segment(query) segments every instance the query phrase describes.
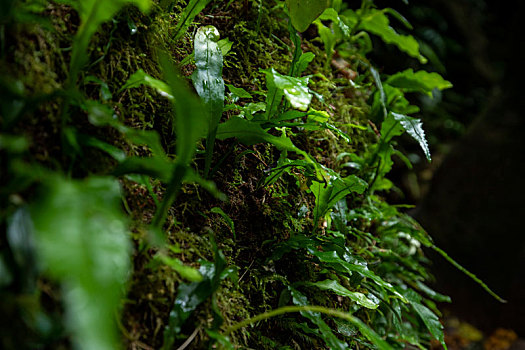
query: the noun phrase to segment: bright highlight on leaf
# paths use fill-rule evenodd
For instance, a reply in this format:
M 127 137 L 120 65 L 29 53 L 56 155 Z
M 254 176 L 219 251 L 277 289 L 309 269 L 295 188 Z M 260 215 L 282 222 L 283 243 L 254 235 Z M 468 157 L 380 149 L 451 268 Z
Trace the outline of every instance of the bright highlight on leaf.
M 192 77 L 195 88 L 204 103 L 208 125 L 208 133 L 206 141 L 206 157 L 205 162 L 204 177 L 207 177 L 210 169 L 216 134 L 218 125 L 221 118 L 224 106 L 224 98 L 225 88 L 222 76 L 223 60 L 222 53 L 218 45 L 220 35 L 217 29 L 212 26 L 206 26 L 198 29 L 194 41 L 195 63 L 197 68 Z

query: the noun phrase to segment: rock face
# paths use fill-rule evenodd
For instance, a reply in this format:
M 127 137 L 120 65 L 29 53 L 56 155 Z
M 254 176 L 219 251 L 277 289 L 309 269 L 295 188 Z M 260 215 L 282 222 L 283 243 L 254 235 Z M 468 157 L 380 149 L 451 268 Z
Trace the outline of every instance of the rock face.
M 508 304 L 500 304 L 467 277 L 443 260 L 435 256 L 435 275 L 453 299 L 453 312 L 483 329 L 491 329 L 499 326 L 513 328 L 521 337 L 525 335 L 525 226 L 524 158 L 525 154 L 524 144 L 525 117 L 520 101 L 513 93 L 507 90 L 496 94 L 483 115 L 476 121 L 467 134 L 450 154 L 436 173 L 430 190 L 417 216 L 419 220 L 435 239 L 437 244 L 484 281 L 501 296 L 508 300 Z

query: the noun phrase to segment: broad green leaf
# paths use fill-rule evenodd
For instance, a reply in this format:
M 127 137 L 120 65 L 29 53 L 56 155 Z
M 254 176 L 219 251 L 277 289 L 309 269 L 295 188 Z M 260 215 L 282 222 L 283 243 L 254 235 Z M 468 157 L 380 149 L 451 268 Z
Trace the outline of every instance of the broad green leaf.
M 177 157 L 170 180 L 163 199 L 159 208 L 158 208 L 152 223 L 155 232 L 159 232 L 166 217 L 168 211 L 176 197 L 181 187 L 186 174 L 190 171 L 189 164 L 192 159 L 196 149 L 196 142 L 205 134 L 206 130 L 207 115 L 203 112 L 205 109 L 199 98 L 190 91 L 183 80 L 178 75 L 167 53 L 159 52 L 159 58 L 165 79 L 174 97 L 174 108 L 176 116 L 175 125 L 176 135 L 177 139 L 176 144 L 176 151 Z M 156 237 L 159 242 L 161 237 Z
M 298 234 L 279 245 L 274 251 L 270 259 L 274 261 L 278 260 L 285 254 L 289 252 L 293 249 L 306 249 L 308 253 L 318 258 L 320 262 L 325 264 L 338 272 L 350 275 L 355 272 L 359 274 L 363 277 L 369 278 L 379 286 L 389 291 L 404 302 L 408 301 L 389 283 L 385 281 L 379 276 L 372 271 L 368 269 L 366 262 L 351 255 L 348 248 L 341 252 L 344 259 L 339 256 L 337 251 L 333 249 L 337 247 L 332 244 L 323 244 L 320 240 L 302 235 Z M 318 248 L 322 246 L 323 252 Z
M 386 98 L 385 105 L 389 111 L 407 115 L 419 112 L 419 107 L 415 105 L 411 105 L 404 95 L 403 91 L 401 89 L 393 87 L 386 83 L 382 83 L 382 89 L 384 93 Z M 374 95 L 371 114 L 383 117 L 385 116 L 381 99 L 380 91 L 378 90 Z M 381 109 L 382 114 L 378 113 Z
M 174 162 L 160 157 L 128 157 L 119 163 L 112 173 L 115 176 L 121 176 L 131 174 L 137 174 L 146 175 L 160 180 L 165 183 L 168 183 L 171 179 L 174 169 Z
M 437 89 L 442 90 L 450 88 L 453 86 L 450 82 L 444 79 L 438 73 L 432 72 L 420 71 L 414 72 L 411 68 L 395 74 L 389 77 L 386 81 L 387 84 L 394 87 L 402 89 L 409 92 L 416 91 L 424 93 L 432 97 L 432 90 Z
M 267 92 L 265 102 L 265 119 L 269 120 L 276 114 L 279 107 L 282 101 L 284 94 L 283 89 L 278 89 L 274 80 L 274 76 L 273 72 L 276 71 L 272 68 L 265 70 L 261 70 L 266 76 L 266 82 Z
M 196 142 L 206 134 L 207 126 L 207 115 L 204 113 L 205 107 L 198 97 L 192 93 L 184 80 L 177 73 L 169 57 L 164 53 L 159 55 L 161 66 L 166 80 L 174 98 L 173 104 L 175 112 L 176 147 L 177 161 L 183 164 L 189 164 L 196 150 Z
M 179 22 L 174 30 L 173 40 L 176 41 L 183 36 L 193 20 L 207 5 L 211 0 L 190 0 L 180 16 Z
M 297 78 L 281 75 L 275 72 L 274 73 L 274 82 L 277 88 L 283 90 L 285 96 L 292 106 L 294 108 L 298 109 L 302 111 L 306 111 L 310 104 L 312 99 L 312 95 L 309 91 L 308 86 L 308 77 Z
M 217 134 L 217 138 L 221 140 L 234 137 L 243 143 L 249 145 L 266 142 L 272 144 L 282 151 L 291 151 L 300 155 L 315 169 L 317 178 L 321 178 L 320 171 L 321 173 L 320 165 L 307 153 L 296 147 L 288 137 L 277 137 L 266 132 L 258 123 L 237 117 L 232 117 L 224 123 L 221 123 L 218 128 Z
M 216 291 L 220 284 L 226 266 L 226 262 L 223 253 L 214 246 L 215 256 L 215 260 L 213 263 L 202 261 L 199 271 L 202 276 L 202 281 L 189 284 L 180 284 L 178 288 L 178 292 L 172 309 L 170 313 L 168 324 L 164 331 L 164 342 L 162 348 L 164 350 L 171 349 L 175 340 L 176 335 L 180 333 L 182 325 L 199 305 L 210 297 Z
M 339 271 L 343 271 L 349 274 L 356 272 L 363 276 L 368 278 L 375 282 L 379 286 L 385 288 L 405 302 L 407 301 L 391 284 L 385 281 L 379 276 L 367 268 L 366 264 L 355 263 L 351 263 L 344 260 L 334 251 L 320 251 L 311 245 L 308 249 L 308 252 L 313 255 L 317 257 L 322 262 L 334 265 Z
M 66 309 L 67 321 L 65 325 L 72 334 L 72 339 L 77 348 L 89 350 L 112 350 L 116 348 L 119 341 L 115 318 L 121 303 L 121 299 L 129 272 L 131 247 L 125 217 L 121 210 L 121 194 L 118 181 L 111 178 L 92 177 L 84 181 L 76 181 L 53 178 L 46 181 L 43 198 L 32 207 L 36 241 L 39 254 L 49 274 L 61 282 Z
M 225 38 L 218 41 L 217 44 L 221 52 L 223 57 L 224 57 L 230 52 L 233 45 L 233 42 L 228 39 L 230 38 Z
M 120 92 L 126 89 L 138 87 L 142 85 L 145 85 L 154 89 L 160 94 L 165 97 L 169 99 L 173 99 L 169 86 L 164 82 L 160 80 L 154 78 L 147 74 L 140 68 L 138 71 L 131 75 L 119 91 Z
M 72 5 L 77 11 L 80 17 L 80 26 L 74 39 L 71 59 L 70 64 L 70 84 L 75 84 L 79 72 L 86 62 L 88 57 L 87 53 L 87 49 L 91 38 L 101 24 L 113 18 L 120 9 L 129 4 L 135 5 L 143 12 L 147 12 L 151 5 L 151 0 L 114 0 L 110 1 L 88 0 L 61 0 L 57 1 Z
M 338 12 L 333 8 L 327 8 L 319 17 L 319 21 L 325 21 L 329 20 L 333 22 L 332 30 L 334 31 L 335 36 L 338 41 L 349 37 L 351 31 L 347 24 L 343 21 Z
M 286 4 L 288 8 L 292 24 L 299 32 L 304 32 L 309 26 L 329 5 L 330 1 L 328 0 L 286 0 Z
M 233 117 L 218 126 L 217 138 L 221 140 L 234 137 L 243 143 L 249 145 L 266 142 L 273 144 L 280 150 L 286 150 L 295 152 L 300 151 L 294 145 L 290 139 L 285 137 L 279 137 L 269 134 L 257 123 L 253 122 L 237 117 Z
M 375 309 L 380 305 L 367 298 L 365 294 L 358 292 L 353 292 L 344 287 L 338 282 L 334 280 L 325 280 L 313 283 L 308 283 L 308 285 L 316 286 L 320 289 L 325 290 L 329 290 L 339 295 L 344 296 L 349 298 L 360 305 L 365 307 L 369 309 Z
M 269 88 L 267 99 L 267 107 L 266 112 L 270 118 L 277 108 L 280 103 L 280 96 L 284 95 L 290 103 L 292 107 L 303 111 L 307 110 L 312 99 L 312 95 L 309 91 L 308 86 L 309 77 L 292 77 L 280 74 L 273 68 L 261 71 L 266 74 L 267 84 Z
M 421 147 L 428 161 L 430 161 L 431 157 L 430 152 L 423 128 L 421 120 L 404 115 L 393 112 L 390 112 L 395 120 L 398 121 L 405 131 L 417 141 Z
M 295 76 L 301 76 L 308 66 L 309 63 L 312 62 L 316 55 L 311 52 L 307 52 L 301 54 L 297 62 L 296 61 L 294 72 Z
M 301 315 L 307 318 L 314 323 L 318 327 L 320 332 L 322 336 L 321 337 L 331 349 L 335 350 L 336 349 L 344 350 L 348 349 L 348 345 L 344 342 L 338 339 L 333 333 L 331 329 L 322 318 L 320 312 L 306 311 L 302 311 Z M 305 295 L 300 292 L 296 289 L 290 286 L 287 286 L 291 294 L 293 303 L 296 305 L 304 306 L 308 305 L 308 301 Z
M 429 331 L 441 344 L 446 350 L 447 348 L 444 339 L 443 326 L 440 322 L 438 316 L 425 306 L 421 304 L 422 297 L 414 291 L 410 289 L 407 289 L 401 292 L 409 302 L 423 322 Z
M 419 45 L 415 38 L 411 36 L 398 34 L 389 24 L 389 19 L 382 10 L 370 9 L 364 14 L 358 13 L 361 19 L 359 27 L 364 30 L 379 36 L 384 41 L 387 43 L 396 45 L 400 50 L 417 59 L 422 63 L 426 63 L 426 58 L 422 56 L 419 50 Z
M 174 270 L 180 274 L 180 276 L 192 282 L 200 282 L 203 278 L 199 271 L 189 266 L 184 265 L 181 260 L 176 258 L 172 258 L 162 254 L 159 254 L 154 257 L 159 260 L 166 265 L 170 267 Z
M 342 313 L 338 311 L 322 308 L 318 308 L 323 311 L 337 317 L 340 317 L 349 322 L 353 325 L 380 350 L 390 350 L 393 348 L 384 340 L 371 328 L 358 318 L 346 313 Z M 332 330 L 321 317 L 320 312 L 312 311 L 300 311 L 301 315 L 307 318 L 318 326 L 323 339 L 331 349 L 348 349 L 348 345 L 337 338 L 332 332 Z M 306 296 L 291 286 L 287 286 L 292 296 L 292 300 L 295 305 L 304 306 L 308 306 L 308 301 Z
M 235 96 L 239 98 L 252 98 L 252 97 L 246 90 L 242 88 L 238 88 L 230 84 L 226 84 L 226 85 L 231 93 Z
M 340 200 L 353 192 L 362 194 L 367 187 L 367 183 L 363 180 L 354 175 L 342 178 L 336 173 L 332 171 L 326 173 L 327 179 L 327 183 L 322 183 L 315 180 L 310 187 L 310 189 L 314 194 L 316 199 L 314 213 L 314 224 L 317 228 L 318 221 Z
M 195 63 L 197 68 L 192 77 L 195 88 L 205 105 L 205 112 L 208 124 L 208 133 L 206 141 L 206 152 L 204 176 L 206 177 L 210 169 L 217 129 L 224 107 L 224 82 L 222 77 L 223 59 L 222 53 L 217 43 L 219 39 L 219 32 L 214 26 L 205 26 L 198 29 L 194 41 Z

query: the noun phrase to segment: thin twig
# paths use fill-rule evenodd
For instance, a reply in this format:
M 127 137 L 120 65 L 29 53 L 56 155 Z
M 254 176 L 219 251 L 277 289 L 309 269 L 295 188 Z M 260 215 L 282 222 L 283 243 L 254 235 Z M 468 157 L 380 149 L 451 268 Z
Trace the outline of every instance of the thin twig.
M 184 343 L 176 350 L 184 350 L 194 339 L 197 335 L 201 328 L 202 327 L 197 327 Z

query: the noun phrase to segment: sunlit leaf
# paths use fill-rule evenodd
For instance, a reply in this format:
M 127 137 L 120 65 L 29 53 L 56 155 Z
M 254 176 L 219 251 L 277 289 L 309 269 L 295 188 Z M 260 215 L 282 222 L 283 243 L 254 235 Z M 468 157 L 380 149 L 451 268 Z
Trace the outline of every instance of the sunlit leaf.
M 278 95 L 282 92 L 294 109 L 295 108 L 304 111 L 306 111 L 312 99 L 312 95 L 309 91 L 308 86 L 309 77 L 292 77 L 280 74 L 273 68 L 266 70 L 261 70 L 266 74 L 267 84 L 273 85 L 277 91 L 268 91 L 268 97 L 273 92 L 275 95 L 273 100 L 268 100 L 266 113 L 273 113 L 280 103 Z
M 452 87 L 452 84 L 448 81 L 442 78 L 438 73 L 422 71 L 422 70 L 415 72 L 411 69 L 406 70 L 395 74 L 389 77 L 386 81 L 386 83 L 394 87 L 396 87 L 408 92 L 415 91 L 421 92 L 431 96 L 434 89 L 444 90 Z
M 206 141 L 206 153 L 204 175 L 206 178 L 210 168 L 218 124 L 221 118 L 224 106 L 224 96 L 225 88 L 222 76 L 223 60 L 222 53 L 217 43 L 219 39 L 219 31 L 213 26 L 206 26 L 198 28 L 194 41 L 195 63 L 197 68 L 192 77 L 195 88 L 204 103 L 208 126 L 208 133 Z
M 406 132 L 419 143 L 428 161 L 430 161 L 431 157 L 430 152 L 423 128 L 421 120 L 404 115 L 393 112 L 391 112 L 394 119 L 399 122 Z

